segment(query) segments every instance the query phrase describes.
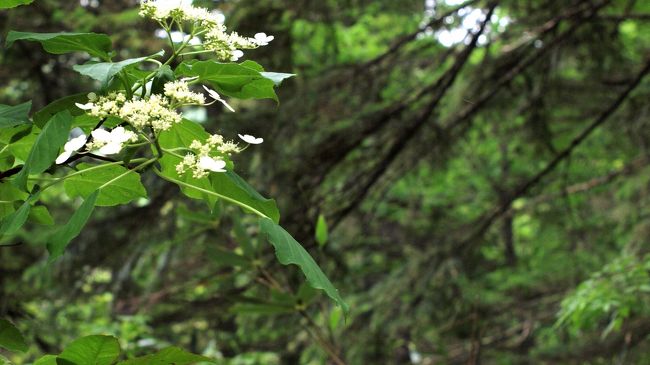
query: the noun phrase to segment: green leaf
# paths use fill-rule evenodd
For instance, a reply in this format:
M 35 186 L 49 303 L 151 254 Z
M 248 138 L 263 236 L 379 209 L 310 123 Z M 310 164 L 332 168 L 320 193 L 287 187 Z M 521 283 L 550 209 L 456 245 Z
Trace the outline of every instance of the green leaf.
M 55 115 L 46 125 L 36 140 L 22 169 L 16 176 L 14 180 L 14 185 L 21 189 L 26 190 L 27 177 L 31 174 L 38 174 L 43 172 L 49 168 L 55 160 L 62 146 L 67 142 L 70 131 L 73 118 L 71 114 L 66 110 Z
M 221 63 L 214 61 L 192 61 L 181 63 L 176 70 L 176 74 L 188 77 L 198 77 L 199 82 L 207 82 L 218 92 L 228 96 L 243 99 L 272 99 L 277 101 L 278 99 L 274 89 L 275 83 L 270 79 L 262 75 L 259 71 L 241 64 L 229 63 Z
M 14 127 L 15 126 L 30 123 L 28 115 L 32 105 L 31 101 L 25 103 L 14 106 L 0 105 L 0 128 Z
M 86 198 L 99 189 L 100 192 L 96 202 L 96 206 L 112 206 L 126 204 L 138 198 L 142 197 L 146 198 L 147 194 L 145 189 L 141 182 L 139 174 L 115 163 L 108 163 L 100 165 L 91 165 L 86 163 L 77 164 L 78 171 L 64 181 L 64 187 L 67 194 L 71 197 L 81 197 Z
M 65 249 L 72 239 L 78 236 L 92 214 L 97 199 L 100 192 L 96 191 L 91 194 L 73 214 L 69 221 L 58 231 L 54 234 L 47 245 L 47 248 L 50 254 L 49 262 L 52 262 L 62 255 Z
M 83 337 L 76 340 L 66 347 L 62 353 L 57 358 L 57 365 L 112 365 L 117 359 L 121 352 L 120 346 L 117 338 L 111 336 L 95 335 Z
M 316 228 L 315 237 L 317 242 L 321 247 L 325 245 L 327 243 L 329 234 L 328 233 L 328 227 L 324 215 L 320 214 L 317 221 Z
M 280 213 L 274 200 L 263 197 L 238 175 L 235 172 L 229 171 L 225 173 L 212 173 L 209 178 L 212 184 L 213 190 L 225 200 L 243 207 L 244 209 L 259 215 L 267 217 L 277 223 L 280 221 Z
M 31 208 L 29 215 L 29 220 L 39 224 L 46 225 L 54 225 L 54 221 L 46 206 L 42 205 L 36 205 Z
M 45 355 L 33 363 L 33 365 L 57 365 L 57 357 L 54 355 Z
M 79 116 L 85 113 L 84 111 L 76 107 L 76 103 L 84 104 L 88 102 L 88 93 L 79 93 L 59 99 L 53 102 L 33 115 L 34 124 L 41 128 L 56 114 L 67 109 L 73 116 Z
M 35 0 L 2 0 L 2 2 L 0 2 L 0 9 L 4 9 L 13 8 L 22 5 L 26 5 L 30 4 Z
M 25 201 L 20 207 L 20 208 L 2 220 L 0 227 L 0 237 L 10 236 L 15 234 L 25 223 L 28 219 L 31 208 L 30 201 Z M 0 246 L 2 246 L 1 242 Z
M 10 322 L 4 319 L 0 319 L 0 347 L 4 348 L 10 351 L 25 352 L 28 350 L 28 347 L 23 336 L 14 325 Z
M 152 81 L 151 90 L 151 94 L 160 94 L 164 93 L 164 84 L 175 80 L 175 76 L 173 71 L 169 65 L 163 65 L 157 70 L 155 75 Z
M 209 358 L 189 353 L 177 347 L 170 347 L 162 350 L 155 354 L 145 356 L 120 362 L 116 365 L 188 365 L 200 363 L 207 363 L 216 364 L 216 362 Z
M 266 234 L 268 240 L 275 248 L 275 252 L 278 259 L 283 265 L 293 264 L 299 266 L 306 278 L 308 282 L 313 288 L 323 290 L 330 298 L 336 302 L 347 315 L 349 308 L 342 298 L 339 293 L 306 250 L 285 230 L 279 225 L 268 219 L 260 219 L 260 232 Z
M 83 75 L 88 76 L 96 80 L 101 82 L 103 86 L 107 86 L 112 78 L 125 68 L 132 65 L 140 63 L 156 56 L 161 56 L 165 53 L 162 51 L 152 56 L 129 59 L 115 63 L 111 62 L 88 63 L 83 65 L 77 65 L 73 66 L 73 69 Z
M 9 47 L 17 40 L 22 40 L 39 42 L 47 52 L 54 54 L 62 54 L 74 52 L 85 52 L 92 56 L 105 60 L 110 60 L 109 54 L 112 45 L 109 37 L 105 34 L 89 33 L 37 33 L 10 31 L 7 36 L 6 42 L 6 46 Z

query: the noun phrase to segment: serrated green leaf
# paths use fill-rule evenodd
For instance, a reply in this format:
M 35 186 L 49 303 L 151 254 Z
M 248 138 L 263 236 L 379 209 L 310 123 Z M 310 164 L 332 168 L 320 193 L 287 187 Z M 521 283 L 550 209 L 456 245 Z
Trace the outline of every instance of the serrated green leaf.
M 116 365 L 190 365 L 200 363 L 206 363 L 217 364 L 214 360 L 206 357 L 189 353 L 177 347 L 170 347 L 162 350 L 155 354 L 149 355 L 120 362 Z
M 69 221 L 58 231 L 51 237 L 47 245 L 47 248 L 50 254 L 49 262 L 52 262 L 62 255 L 70 241 L 79 235 L 92 214 L 100 191 L 96 191 L 90 195 L 73 214 Z
M 111 336 L 95 335 L 83 337 L 76 340 L 66 347 L 61 354 L 57 356 L 57 365 L 111 365 L 117 360 L 121 353 L 120 345 L 117 338 Z
M 34 0 L 2 0 L 0 3 L 0 9 L 6 9 L 13 8 L 18 6 L 31 4 Z
M 284 265 L 288 265 L 293 264 L 298 266 L 302 271 L 308 282 L 313 288 L 323 290 L 331 299 L 335 301 L 347 315 L 349 308 L 339 293 L 306 250 L 285 230 L 280 226 L 269 219 L 260 219 L 260 232 L 266 235 L 268 240 L 275 248 L 276 257 Z
M 39 135 L 31 149 L 30 153 L 22 169 L 14 179 L 14 185 L 21 189 L 26 190 L 27 177 L 31 174 L 38 174 L 43 172 L 49 168 L 55 160 L 58 155 L 61 148 L 67 142 L 70 131 L 73 118 L 69 111 L 64 111 L 57 114 L 48 122 Z
M 0 319 L 0 347 L 4 348 L 10 351 L 24 352 L 28 350 L 27 344 L 24 338 L 17 328 L 10 322 L 4 319 Z
M 101 82 L 102 86 L 107 86 L 112 78 L 124 69 L 129 66 L 141 63 L 153 57 L 165 54 L 162 51 L 152 56 L 129 59 L 118 62 L 107 62 L 89 63 L 82 65 L 77 65 L 73 66 L 73 69 L 81 74 Z
M 315 237 L 317 242 L 321 247 L 325 245 L 327 243 L 329 235 L 328 232 L 328 227 L 324 215 L 320 214 L 317 221 L 316 228 Z
M 176 74 L 188 77 L 198 77 L 199 82 L 206 82 L 218 92 L 227 96 L 243 99 L 272 99 L 277 101 L 278 99 L 274 89 L 275 83 L 270 79 L 262 75 L 258 70 L 235 63 L 221 63 L 214 61 L 196 61 L 192 62 L 183 62 L 176 70 Z
M 38 33 L 10 31 L 7 36 L 6 41 L 6 46 L 10 47 L 15 41 L 22 40 L 39 42 L 47 52 L 54 54 L 62 54 L 74 52 L 85 52 L 92 56 L 105 60 L 110 60 L 109 54 L 112 45 L 109 37 L 105 34 L 89 33 Z
M 76 103 L 84 104 L 88 102 L 88 93 L 78 93 L 57 100 L 51 103 L 44 108 L 34 114 L 33 118 L 34 124 L 40 128 L 43 128 L 48 121 L 56 114 L 67 109 L 73 116 L 79 116 L 85 114 L 84 111 L 76 107 Z
M 29 111 L 31 110 L 32 102 L 30 101 L 14 106 L 0 105 L 0 128 L 12 127 L 24 124 L 29 124 Z
M 141 182 L 140 175 L 136 172 L 128 169 L 115 163 L 107 163 L 100 165 L 92 165 L 85 163 L 77 165 L 78 170 L 75 174 L 64 181 L 64 187 L 67 194 L 71 197 L 81 197 L 86 198 L 97 190 L 102 187 L 96 202 L 96 206 L 112 206 L 126 204 L 138 198 L 146 198 L 147 194 L 145 189 Z

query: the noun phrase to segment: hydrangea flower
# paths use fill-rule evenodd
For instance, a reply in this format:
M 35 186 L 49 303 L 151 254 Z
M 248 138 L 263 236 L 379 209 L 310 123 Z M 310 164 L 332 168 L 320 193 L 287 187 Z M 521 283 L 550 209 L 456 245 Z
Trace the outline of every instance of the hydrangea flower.
M 57 158 L 55 162 L 57 164 L 62 164 L 66 162 L 72 155 L 74 153 L 81 149 L 85 144 L 87 139 L 87 135 L 82 134 L 78 136 L 69 140 L 64 146 L 64 150 Z
M 137 141 L 137 136 L 134 132 L 129 131 L 122 127 L 116 127 L 110 132 L 104 129 L 97 129 L 92 131 L 91 133 L 93 140 L 90 144 L 92 150 L 96 150 L 97 153 L 103 155 L 111 155 L 119 153 L 122 149 L 124 144 L 127 142 L 133 142 Z
M 267 35 L 266 33 L 256 33 L 254 37 L 255 42 L 260 46 L 267 46 L 270 42 L 274 40 L 274 36 Z

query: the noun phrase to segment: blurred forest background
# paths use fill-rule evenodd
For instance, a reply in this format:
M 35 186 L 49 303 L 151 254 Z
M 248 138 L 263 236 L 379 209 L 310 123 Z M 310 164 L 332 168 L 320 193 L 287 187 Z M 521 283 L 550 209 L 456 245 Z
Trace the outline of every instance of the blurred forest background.
M 76 337 L 97 333 L 115 334 L 131 355 L 172 344 L 238 364 L 649 364 L 650 356 L 650 77 L 650 3 L 642 0 L 317 0 L 218 0 L 194 2 L 223 12 L 228 27 L 248 36 L 261 30 L 276 37 L 269 47 L 246 53 L 269 70 L 298 74 L 279 88 L 281 105 L 268 101 L 236 101 L 237 112 L 189 110 L 210 129 L 231 137 L 241 131 L 265 138 L 263 146 L 240 155 L 239 170 L 256 188 L 279 202 L 283 225 L 309 250 L 352 307 L 348 321 L 330 301 L 301 285 L 304 277 L 294 268 L 276 264 L 271 246 L 247 238 L 256 229 L 239 210 L 224 205 L 217 215 L 180 196 L 178 189 L 159 180 L 144 181 L 151 197 L 127 208 L 101 209 L 64 256 L 49 270 L 43 244 L 51 231 L 47 225 L 29 225 L 12 246 L 0 248 L 0 315 L 18 324 L 35 347 L 14 361 L 27 363 L 43 352 L 55 352 Z M 37 0 L 31 5 L 0 13 L 0 37 L 12 30 L 41 32 L 90 31 L 111 34 L 120 60 L 155 53 L 165 44 L 156 37 L 156 26 L 139 18 L 136 0 Z M 38 44 L 20 43 L 0 54 L 0 103 L 12 105 L 32 99 L 36 110 L 66 95 L 95 90 L 97 85 L 72 71 L 80 55 L 47 55 Z M 68 216 L 75 205 L 54 195 L 48 205 L 55 219 Z M 254 250 L 254 260 L 242 254 L 242 246 Z

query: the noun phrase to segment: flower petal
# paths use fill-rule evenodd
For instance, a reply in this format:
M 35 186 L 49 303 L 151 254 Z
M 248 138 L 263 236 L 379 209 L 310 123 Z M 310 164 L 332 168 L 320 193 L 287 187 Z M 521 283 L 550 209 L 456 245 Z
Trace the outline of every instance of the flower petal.
M 216 160 L 210 157 L 206 156 L 200 156 L 198 163 L 199 168 L 216 172 L 226 172 L 225 168 L 226 166 L 226 162 L 222 160 Z
M 109 131 L 100 128 L 92 131 L 91 134 L 94 140 L 101 142 L 109 143 L 112 139 L 111 137 L 111 133 Z
M 244 135 L 238 134 L 239 138 L 241 139 L 245 142 L 251 144 L 260 144 L 264 142 L 263 138 L 258 138 L 251 135 Z
M 85 145 L 87 137 L 87 136 L 83 134 L 69 140 L 64 146 L 64 150 L 72 152 L 77 151 L 83 147 Z
M 64 152 L 59 155 L 55 161 L 56 164 L 62 164 L 68 160 L 71 156 L 73 152 L 73 151 L 64 150 Z

